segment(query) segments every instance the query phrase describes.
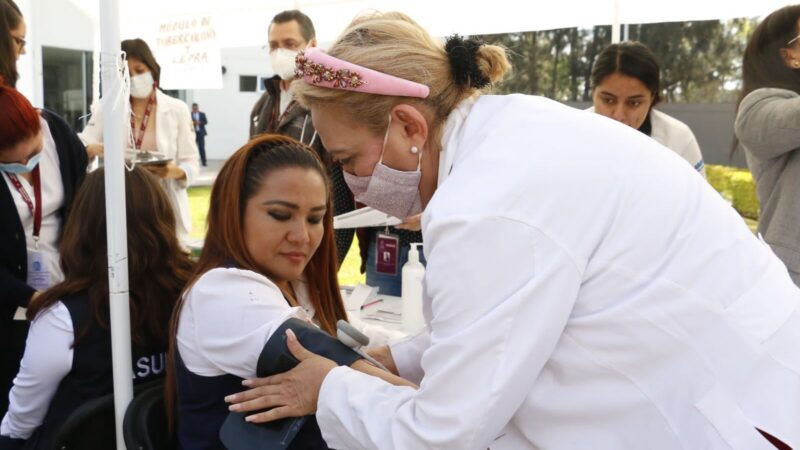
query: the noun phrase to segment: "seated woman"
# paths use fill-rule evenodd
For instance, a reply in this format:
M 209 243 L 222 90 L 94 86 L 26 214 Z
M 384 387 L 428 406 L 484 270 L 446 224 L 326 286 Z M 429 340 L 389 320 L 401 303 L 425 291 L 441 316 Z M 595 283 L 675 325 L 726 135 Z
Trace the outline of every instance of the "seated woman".
M 106 227 L 104 173 L 102 169 L 88 175 L 77 195 L 65 227 L 60 249 L 64 280 L 31 301 L 27 314 L 32 321 L 22 364 L 10 394 L 10 406 L 0 428 L 0 448 L 15 448 L 14 444 L 30 449 L 50 449 L 54 435 L 73 409 L 84 402 L 113 392 L 111 348 L 109 324 L 109 298 Z M 126 188 L 128 259 L 134 382 L 139 383 L 163 376 L 165 371 L 169 319 L 174 306 L 192 271 L 192 262 L 180 247 L 175 234 L 175 217 L 169 201 L 155 176 L 137 166 L 133 171 L 126 171 Z
M 704 161 L 697 140 L 689 127 L 682 122 L 654 108 L 661 100 L 660 76 L 660 67 L 656 57 L 646 46 L 638 42 L 624 42 L 607 46 L 597 58 L 592 68 L 591 81 L 593 88 L 593 106 L 590 110 L 623 123 L 651 137 L 683 158 L 699 172 L 705 176 Z
M 336 321 L 347 318 L 339 291 L 329 182 L 326 170 L 314 152 L 291 138 L 274 135 L 261 135 L 234 153 L 222 168 L 213 187 L 208 215 L 208 232 L 193 280 L 175 310 L 172 328 L 175 334 L 174 364 L 177 393 L 178 439 L 182 449 L 223 449 L 219 431 L 229 412 L 224 397 L 243 390 L 242 380 L 255 377 L 258 358 L 268 339 L 288 318 L 309 318 L 328 334 L 336 334 Z M 314 421 L 309 420 L 289 448 L 327 448 Z M 368 372 L 375 368 L 359 360 L 352 367 Z M 383 376 L 399 384 L 402 380 L 384 372 Z

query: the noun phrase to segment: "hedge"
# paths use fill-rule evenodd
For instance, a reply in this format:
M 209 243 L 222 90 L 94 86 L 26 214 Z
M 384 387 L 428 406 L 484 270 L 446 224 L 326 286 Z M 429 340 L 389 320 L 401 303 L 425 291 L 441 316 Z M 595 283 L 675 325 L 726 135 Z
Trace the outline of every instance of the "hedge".
M 757 220 L 759 216 L 759 203 L 756 194 L 755 184 L 752 175 L 748 170 L 739 168 L 716 165 L 707 165 L 706 170 L 707 178 L 710 184 L 727 199 L 738 212 L 744 217 Z

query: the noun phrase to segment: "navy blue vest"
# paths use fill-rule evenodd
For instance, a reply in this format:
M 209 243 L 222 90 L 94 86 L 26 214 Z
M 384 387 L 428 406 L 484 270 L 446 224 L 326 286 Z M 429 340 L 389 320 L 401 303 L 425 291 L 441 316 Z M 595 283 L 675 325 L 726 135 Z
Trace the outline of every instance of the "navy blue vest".
M 177 406 L 178 414 L 178 423 L 177 430 L 179 445 L 182 450 L 226 450 L 219 438 L 220 429 L 229 413 L 228 406 L 224 401 L 224 397 L 245 390 L 241 383 L 243 379 L 229 374 L 214 376 L 202 376 L 192 373 L 183 362 L 177 349 L 175 355 L 175 368 L 178 396 Z M 310 416 L 288 448 L 292 450 L 329 450 L 323 439 L 315 418 Z
M 81 341 L 73 350 L 73 360 L 71 370 L 61 382 L 55 394 L 42 424 L 25 444 L 24 449 L 50 449 L 53 438 L 70 413 L 83 403 L 113 392 L 112 356 L 110 332 L 97 324 L 89 307 L 88 297 L 85 293 L 73 295 L 61 300 L 70 313 L 75 337 L 81 336 Z M 133 348 L 132 359 L 134 385 L 163 377 L 166 367 L 166 343 L 151 345 L 143 349 Z

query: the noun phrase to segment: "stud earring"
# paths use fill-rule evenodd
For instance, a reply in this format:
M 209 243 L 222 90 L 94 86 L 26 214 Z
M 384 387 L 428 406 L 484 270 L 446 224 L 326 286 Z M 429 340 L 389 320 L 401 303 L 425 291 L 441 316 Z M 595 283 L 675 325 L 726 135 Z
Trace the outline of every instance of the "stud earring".
M 414 146 L 413 145 L 410 149 L 410 152 L 413 154 L 417 154 L 419 151 L 418 147 Z

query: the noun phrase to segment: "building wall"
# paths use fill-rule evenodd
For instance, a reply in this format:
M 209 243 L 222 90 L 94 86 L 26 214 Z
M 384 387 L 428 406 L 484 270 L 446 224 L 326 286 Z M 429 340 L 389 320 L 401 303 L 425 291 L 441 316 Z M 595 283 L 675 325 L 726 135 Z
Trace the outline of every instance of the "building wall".
M 747 167 L 743 152 L 739 149 L 731 158 L 731 150 L 734 140 L 734 125 L 736 104 L 730 103 L 723 103 L 721 104 L 667 104 L 659 105 L 658 109 L 670 115 L 687 124 L 693 131 L 697 139 L 706 164 L 713 164 L 730 165 L 740 167 Z M 567 105 L 582 109 L 589 108 L 592 103 L 576 102 Z
M 222 89 L 192 90 L 187 92 L 187 103 L 197 102 L 201 110 L 206 113 L 208 121 L 206 143 L 207 159 L 225 159 L 246 142 L 249 136 L 249 119 L 252 108 L 263 92 L 239 92 L 239 75 L 254 75 L 260 78 L 271 75 L 267 51 L 257 47 L 222 50 L 222 63 L 225 68 Z
M 44 106 L 42 55 L 42 47 L 52 47 L 90 51 L 99 46 L 99 38 L 94 31 L 98 28 L 92 15 L 86 11 L 90 5 L 86 0 L 15 0 L 26 19 L 28 44 L 26 55 L 22 56 L 18 62 L 20 77 L 18 87 L 32 102 L 36 107 Z

